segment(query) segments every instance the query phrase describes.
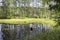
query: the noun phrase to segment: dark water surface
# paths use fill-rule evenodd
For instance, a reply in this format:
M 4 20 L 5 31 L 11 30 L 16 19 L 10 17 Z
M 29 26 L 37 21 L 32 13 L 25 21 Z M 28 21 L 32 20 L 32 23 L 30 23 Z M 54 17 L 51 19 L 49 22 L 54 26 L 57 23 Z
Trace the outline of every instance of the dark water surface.
M 0 24 L 0 40 L 27 40 L 34 36 L 36 33 L 41 33 L 39 32 L 47 31 L 51 29 L 51 26 L 50 25 L 40 24 L 30 24 L 22 25 L 18 25 L 6 24 Z

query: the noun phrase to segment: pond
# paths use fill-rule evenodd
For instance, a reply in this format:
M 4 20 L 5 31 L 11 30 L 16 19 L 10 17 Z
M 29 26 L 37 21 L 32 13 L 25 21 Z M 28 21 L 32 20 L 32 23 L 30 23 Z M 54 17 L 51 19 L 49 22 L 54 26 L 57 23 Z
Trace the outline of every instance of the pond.
M 41 33 L 39 32 L 47 31 L 51 29 L 51 26 L 50 25 L 40 24 L 23 24 L 25 25 L 15 24 L 16 25 L 12 24 L 0 24 L 0 40 L 27 40 L 34 36 L 36 33 Z

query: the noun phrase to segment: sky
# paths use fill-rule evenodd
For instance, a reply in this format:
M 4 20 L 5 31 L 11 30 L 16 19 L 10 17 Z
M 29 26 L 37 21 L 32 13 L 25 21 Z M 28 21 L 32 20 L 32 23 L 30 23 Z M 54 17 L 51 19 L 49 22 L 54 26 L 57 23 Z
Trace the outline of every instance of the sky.
M 36 5 L 39 6 L 41 6 L 41 4 L 35 4 L 38 3 L 39 0 L 32 0 L 34 1 L 30 0 L 33 1 L 29 4 L 33 4 L 29 6 L 35 5 L 34 6 L 36 7 Z M 16 3 L 17 8 L 19 4 L 17 0 Z M 23 4 L 25 3 L 20 3 L 21 6 L 25 5 Z M 2 5 L 2 4 L 1 2 L 0 5 L 1 7 Z M 0 0 L 0 3 L 1 1 L 3 0 Z
M 0 0 L 1 3 L 2 0 Z
M 33 0 L 34 3 L 37 3 L 37 0 Z M 2 2 L 2 0 L 0 0 L 0 2 Z M 2 3 L 0 3 L 1 6 L 2 4 Z
M 1 7 L 2 5 L 2 3 L 1 3 L 0 4 Z M 2 2 L 3 1 L 1 0 L 0 1 L 1 2 Z

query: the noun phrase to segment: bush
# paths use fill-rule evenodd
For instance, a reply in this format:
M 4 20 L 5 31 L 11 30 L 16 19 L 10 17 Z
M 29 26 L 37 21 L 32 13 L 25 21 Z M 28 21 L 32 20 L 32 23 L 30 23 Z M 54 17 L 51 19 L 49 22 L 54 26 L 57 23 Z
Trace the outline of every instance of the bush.
M 33 38 L 29 39 L 32 40 L 60 40 L 60 27 L 56 28 L 55 28 L 47 32 L 44 32 L 36 34 Z

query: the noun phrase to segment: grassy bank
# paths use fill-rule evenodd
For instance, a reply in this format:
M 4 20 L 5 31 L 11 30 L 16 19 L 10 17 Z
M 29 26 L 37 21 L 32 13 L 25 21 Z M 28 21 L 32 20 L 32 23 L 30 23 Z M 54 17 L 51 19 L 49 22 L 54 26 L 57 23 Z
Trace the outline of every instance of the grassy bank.
M 52 25 L 52 26 L 56 25 L 56 22 L 52 20 L 48 19 L 40 18 L 42 19 L 36 18 L 26 18 L 24 19 L 0 19 L 0 23 L 4 23 L 11 24 L 26 24 L 35 23 L 39 23 L 43 24 L 43 23 Z

